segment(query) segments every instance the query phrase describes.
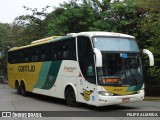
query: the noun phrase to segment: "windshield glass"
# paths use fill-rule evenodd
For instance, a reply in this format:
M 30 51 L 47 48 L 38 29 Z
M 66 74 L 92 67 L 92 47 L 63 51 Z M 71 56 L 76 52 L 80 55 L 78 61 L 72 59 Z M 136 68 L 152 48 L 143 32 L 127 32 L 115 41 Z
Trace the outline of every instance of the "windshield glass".
M 102 52 L 103 66 L 98 68 L 97 67 L 98 77 L 98 83 L 102 85 L 114 85 L 121 86 L 138 84 L 143 82 L 142 74 L 142 70 L 140 58 L 138 53 L 110 53 Z
M 101 51 L 121 51 L 134 52 L 132 51 L 136 52 L 139 52 L 139 49 L 135 40 L 136 39 L 129 38 L 113 37 L 94 37 L 93 39 L 94 47 L 99 49 Z

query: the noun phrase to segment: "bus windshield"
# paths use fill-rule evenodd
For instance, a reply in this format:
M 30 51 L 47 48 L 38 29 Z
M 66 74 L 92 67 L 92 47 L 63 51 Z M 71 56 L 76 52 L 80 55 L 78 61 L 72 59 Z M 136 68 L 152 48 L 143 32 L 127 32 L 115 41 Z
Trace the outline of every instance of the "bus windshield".
M 136 39 L 131 38 L 127 38 L 115 37 L 94 37 L 93 39 L 94 47 L 99 49 L 101 51 L 123 51 L 134 52 L 132 51 L 136 52 L 140 52 L 137 44 L 135 40 Z
M 102 55 L 102 67 L 98 67 L 97 69 L 98 77 L 98 83 L 101 85 L 105 85 L 122 86 L 126 86 L 135 85 L 141 83 L 143 83 L 142 72 L 141 62 L 139 53 L 139 49 L 135 39 L 131 38 L 121 38 L 115 37 L 117 38 L 111 37 L 94 37 L 93 40 L 94 47 L 99 49 L 101 51 Z
M 104 66 L 97 68 L 98 76 L 98 83 L 102 85 L 108 85 L 123 86 L 127 86 L 139 84 L 143 82 L 142 73 L 142 69 L 141 64 L 140 57 L 138 53 L 103 53 L 102 51 L 103 65 Z

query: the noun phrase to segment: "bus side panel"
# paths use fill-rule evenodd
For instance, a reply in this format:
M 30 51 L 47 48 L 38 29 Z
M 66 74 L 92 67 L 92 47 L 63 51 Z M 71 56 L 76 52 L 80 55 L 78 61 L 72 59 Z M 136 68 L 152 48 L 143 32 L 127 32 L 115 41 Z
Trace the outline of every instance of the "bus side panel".
M 9 64 L 7 65 L 8 69 L 7 67 L 8 72 L 7 70 L 8 74 L 8 85 L 9 87 L 14 89 L 15 87 L 15 80 L 17 80 L 17 79 L 14 75 L 13 69 L 13 65 L 11 64 Z
M 57 95 L 61 94 L 59 92 L 61 89 L 62 84 L 58 84 L 57 86 L 57 82 L 59 83 L 61 81 L 62 77 L 58 75 L 59 73 L 60 67 L 62 62 L 60 59 L 59 61 L 55 61 L 45 62 L 43 64 L 39 75 L 38 80 L 33 91 L 35 93 L 42 94 L 55 97 L 59 97 Z
M 57 91 L 58 93 L 58 97 L 60 98 L 64 98 L 65 95 L 64 95 L 66 87 L 69 86 L 71 86 L 73 89 L 75 93 L 76 97 L 76 99 L 78 102 L 85 103 L 93 105 L 96 105 L 97 96 L 95 95 L 97 94 L 96 89 L 97 91 L 96 86 L 97 88 L 96 84 L 92 84 L 86 81 L 82 74 L 81 69 L 80 71 L 79 63 L 76 61 L 64 60 L 62 63 L 58 76 L 62 76 L 63 77 L 55 82 L 57 83 L 55 83 L 58 88 L 59 85 L 60 89 L 62 85 L 63 86 L 62 89 Z
M 67 60 L 63 60 L 59 70 L 58 77 L 57 81 L 55 83 L 57 95 L 57 97 L 65 99 L 64 98 L 65 89 L 67 85 L 71 85 L 75 91 L 76 96 L 77 94 L 77 83 L 76 78 L 78 77 L 79 73 L 79 69 L 77 65 L 78 65 L 77 62 L 78 61 Z
M 27 91 L 32 92 L 36 83 L 37 82 L 40 71 L 42 64 L 42 62 L 36 62 L 34 63 L 30 63 L 14 64 L 8 64 L 8 83 L 11 88 L 15 88 L 15 81 L 18 80 L 20 84 L 21 80 L 22 81 L 25 83 L 26 89 Z
M 39 76 L 41 76 L 41 77 L 39 77 L 37 82 L 33 92 L 35 93 L 42 94 L 50 96 L 64 99 L 64 97 L 65 89 L 67 85 L 71 85 L 75 91 L 76 96 L 77 94 L 77 77 L 78 77 L 80 72 L 78 62 L 76 61 L 66 60 L 62 60 L 64 61 L 53 61 L 51 65 L 50 63 L 50 67 L 44 67 L 50 69 L 48 70 L 46 69 L 44 72 L 43 68 L 42 68 Z M 42 77 L 42 73 L 43 74 L 46 71 L 48 73 L 46 77 Z M 39 85 L 42 84 L 42 81 L 44 81 L 43 85 Z M 50 87 L 46 87 L 49 86 L 50 84 Z M 53 81 L 55 82 L 52 82 Z M 47 91 L 49 92 L 46 92 Z

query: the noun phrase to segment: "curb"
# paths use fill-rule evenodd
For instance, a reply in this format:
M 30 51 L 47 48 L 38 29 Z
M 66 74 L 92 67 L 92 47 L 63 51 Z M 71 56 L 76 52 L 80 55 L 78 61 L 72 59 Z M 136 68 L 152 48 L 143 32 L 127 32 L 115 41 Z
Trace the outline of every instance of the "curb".
M 144 97 L 144 101 L 160 101 L 160 97 Z

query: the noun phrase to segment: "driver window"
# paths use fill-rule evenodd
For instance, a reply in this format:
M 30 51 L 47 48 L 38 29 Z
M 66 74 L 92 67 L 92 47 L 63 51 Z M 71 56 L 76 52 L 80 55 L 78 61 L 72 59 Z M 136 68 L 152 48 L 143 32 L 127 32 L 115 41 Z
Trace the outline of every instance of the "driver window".
M 95 75 L 95 70 L 94 61 L 94 57 L 93 55 L 91 43 L 89 38 L 88 37 L 80 36 L 82 37 L 78 37 L 78 55 L 80 67 L 81 71 L 83 75 L 87 81 L 93 84 L 96 84 Z

